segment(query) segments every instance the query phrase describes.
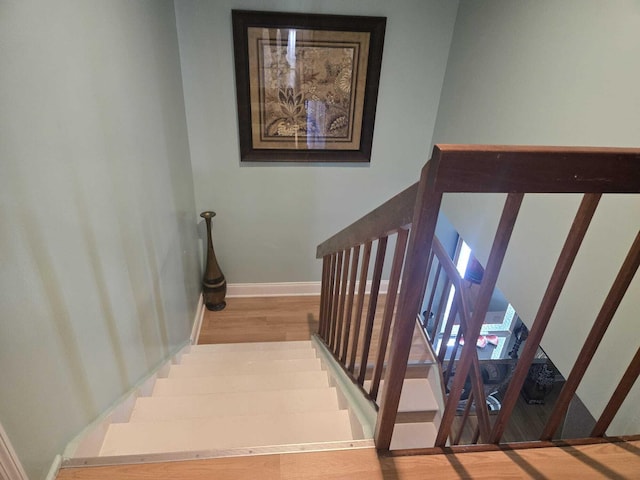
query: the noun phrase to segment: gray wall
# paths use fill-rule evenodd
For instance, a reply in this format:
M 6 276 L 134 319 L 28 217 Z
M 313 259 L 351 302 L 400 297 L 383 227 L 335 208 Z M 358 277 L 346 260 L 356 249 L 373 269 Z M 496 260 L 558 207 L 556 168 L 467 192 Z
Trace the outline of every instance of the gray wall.
M 433 141 L 446 143 L 580 145 L 638 147 L 640 142 L 640 2 L 620 0 L 603 3 L 598 0 L 530 1 L 492 0 L 483 2 L 465 1 L 460 4 Z M 640 216 L 640 199 L 636 196 L 608 196 L 602 200 L 542 345 L 566 376 L 638 229 Z M 560 201 L 554 195 L 526 197 L 499 285 L 526 323 L 532 320 L 580 199 Z M 593 414 L 598 416 L 638 346 L 638 314 L 640 307 L 640 274 L 636 276 L 620 308 L 578 393 Z M 445 213 L 482 261 L 486 260 L 503 197 L 492 196 L 486 201 L 460 195 L 448 197 L 444 204 Z M 640 429 L 640 388 L 637 384 L 609 433 L 637 433 Z
M 176 2 L 176 10 L 197 210 L 214 209 L 218 214 L 214 221 L 214 244 L 220 265 L 230 283 L 249 282 L 320 281 L 321 263 L 315 257 L 316 245 L 419 179 L 419 169 L 430 156 L 431 139 L 458 2 L 443 0 L 406 0 L 391 2 L 380 0 L 303 0 L 233 0 L 204 2 L 185 0 Z M 371 165 L 241 165 L 239 160 L 231 20 L 231 8 L 387 16 L 387 25 Z
M 0 3 L 0 266 L 0 364 L 1 368 L 0 419 L 31 479 L 43 478 L 55 455 L 62 452 L 67 442 L 179 344 L 187 340 L 198 296 L 196 220 L 173 1 L 6 1 Z

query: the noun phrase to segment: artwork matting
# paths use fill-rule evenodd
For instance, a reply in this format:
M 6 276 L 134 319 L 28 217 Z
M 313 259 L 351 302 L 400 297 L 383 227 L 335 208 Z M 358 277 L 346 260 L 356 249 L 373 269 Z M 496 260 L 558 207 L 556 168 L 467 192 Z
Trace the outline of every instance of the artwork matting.
M 382 17 L 304 14 L 232 10 L 232 17 L 241 161 L 346 162 L 370 162 L 371 150 L 386 20 Z

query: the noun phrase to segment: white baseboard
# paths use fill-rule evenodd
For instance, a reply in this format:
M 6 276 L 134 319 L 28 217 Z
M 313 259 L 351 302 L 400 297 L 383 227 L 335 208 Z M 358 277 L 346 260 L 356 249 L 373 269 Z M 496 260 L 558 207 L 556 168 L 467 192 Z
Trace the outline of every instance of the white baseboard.
M 47 475 L 44 480 L 56 480 L 58 474 L 61 467 L 62 459 L 61 455 L 58 454 L 54 459 Z
M 192 330 L 190 338 L 190 344 L 193 345 L 197 344 L 199 337 L 202 325 L 205 309 L 203 295 L 201 292 L 198 302 L 196 312 L 194 319 Z
M 14 449 L 13 448 L 5 431 L 0 423 L 0 478 L 8 480 L 29 480 Z
M 168 357 L 160 362 L 153 368 L 127 392 L 118 399 L 97 418 L 81 431 L 66 447 L 62 455 L 62 465 L 66 466 L 71 458 L 78 458 L 93 457 L 98 455 L 108 428 L 111 423 L 120 423 L 128 421 L 130 415 L 134 407 L 137 396 L 150 396 L 157 378 L 166 376 L 171 364 L 179 363 L 181 355 L 188 352 L 190 348 L 190 342 L 187 341 L 175 348 Z
M 268 283 L 239 283 L 227 285 L 227 297 L 231 298 L 238 297 L 260 297 L 283 296 L 319 296 L 321 291 L 321 282 L 290 282 Z M 380 287 L 380 293 L 386 294 L 388 287 L 388 280 L 382 280 Z M 372 282 L 369 280 L 366 287 L 366 293 L 370 292 Z

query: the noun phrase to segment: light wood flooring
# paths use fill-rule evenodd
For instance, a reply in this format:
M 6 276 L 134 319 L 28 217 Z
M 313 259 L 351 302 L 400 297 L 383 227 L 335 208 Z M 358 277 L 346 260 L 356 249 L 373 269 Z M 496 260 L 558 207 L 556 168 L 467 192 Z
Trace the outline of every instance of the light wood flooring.
M 427 478 L 441 479 L 575 479 L 638 479 L 640 474 L 640 442 L 629 442 L 618 444 L 604 444 L 575 447 L 550 448 L 443 455 L 400 457 L 378 457 L 374 449 L 289 454 L 226 458 L 181 462 L 101 467 L 65 468 L 58 475 L 57 480 L 130 480 L 171 479 L 200 480 L 210 479 L 231 480 L 313 480 L 336 479 L 365 480 L 423 480 Z
M 318 296 L 292 296 L 290 297 L 271 297 L 227 298 L 227 305 L 225 309 L 217 312 L 205 311 L 203 322 L 199 339 L 199 344 L 222 343 L 283 341 L 308 340 L 318 329 L 319 306 L 320 300 Z M 376 311 L 368 364 L 373 365 L 377 354 L 376 347 L 379 343 L 380 328 L 385 302 L 385 295 L 380 295 Z M 430 356 L 416 330 L 410 354 L 410 362 L 418 363 L 426 361 Z M 361 331 L 364 327 L 364 318 L 366 314 L 369 297 L 366 295 Z M 359 342 L 356 358 L 361 358 L 362 342 Z
M 313 296 L 295 296 L 293 297 L 263 297 L 241 298 L 226 298 L 227 305 L 225 309 L 217 312 L 205 311 L 199 340 L 199 344 L 284 341 L 309 340 L 312 333 L 317 331 L 319 311 L 319 297 Z

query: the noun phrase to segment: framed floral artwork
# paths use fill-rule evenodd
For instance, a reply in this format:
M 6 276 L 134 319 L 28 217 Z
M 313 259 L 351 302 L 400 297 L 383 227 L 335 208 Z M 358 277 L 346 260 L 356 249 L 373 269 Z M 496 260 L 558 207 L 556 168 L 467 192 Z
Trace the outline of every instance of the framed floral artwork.
M 241 161 L 346 162 L 370 162 L 371 151 L 386 21 L 385 17 L 347 16 L 232 10 L 232 17 Z

